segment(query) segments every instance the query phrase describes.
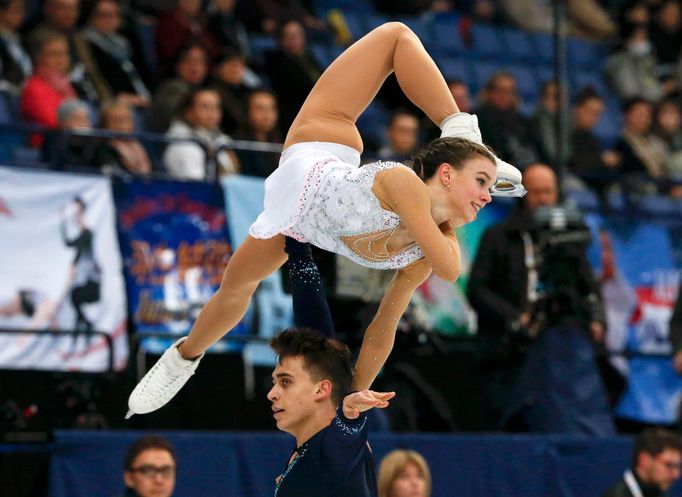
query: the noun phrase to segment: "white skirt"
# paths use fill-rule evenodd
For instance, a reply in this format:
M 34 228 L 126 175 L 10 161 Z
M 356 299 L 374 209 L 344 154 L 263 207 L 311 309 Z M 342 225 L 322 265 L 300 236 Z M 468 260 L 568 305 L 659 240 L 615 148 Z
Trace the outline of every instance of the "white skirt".
M 288 147 L 281 155 L 278 168 L 265 180 L 264 210 L 250 227 L 249 234 L 255 238 L 270 238 L 278 234 L 284 234 L 303 242 L 307 242 L 296 229 L 296 224 L 308 206 L 307 200 L 313 196 L 325 173 L 340 167 L 355 168 L 360 167 L 360 155 L 358 151 L 349 146 L 328 142 L 301 142 Z

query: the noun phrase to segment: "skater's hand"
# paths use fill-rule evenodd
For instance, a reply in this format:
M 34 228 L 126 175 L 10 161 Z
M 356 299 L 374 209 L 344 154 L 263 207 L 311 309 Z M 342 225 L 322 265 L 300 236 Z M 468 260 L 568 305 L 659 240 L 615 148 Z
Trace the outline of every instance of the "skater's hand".
M 343 401 L 343 413 L 346 418 L 351 419 L 355 419 L 359 417 L 360 413 L 368 410 L 372 408 L 387 408 L 390 402 L 387 402 L 395 396 L 395 392 L 377 392 L 370 390 L 363 390 L 347 395 Z

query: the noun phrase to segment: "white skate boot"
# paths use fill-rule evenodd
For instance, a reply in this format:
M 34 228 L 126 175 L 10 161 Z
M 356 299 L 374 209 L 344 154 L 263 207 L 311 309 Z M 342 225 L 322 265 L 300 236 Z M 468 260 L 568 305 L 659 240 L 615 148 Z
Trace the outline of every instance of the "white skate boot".
M 128 402 L 129 411 L 126 415 L 126 420 L 134 414 L 144 414 L 159 409 L 172 399 L 194 373 L 200 361 L 204 354 L 193 360 L 183 359 L 177 347 L 188 338 L 183 337 L 165 351 L 161 357 L 136 386 L 130 396 Z
M 522 176 L 520 171 L 514 166 L 496 157 L 497 177 L 495 183 L 490 190 L 491 196 L 523 197 L 527 192 L 522 184 Z M 478 121 L 476 116 L 468 113 L 461 112 L 451 115 L 441 122 L 441 137 L 454 137 L 466 139 L 477 143 L 483 145 L 482 137 L 478 125 Z

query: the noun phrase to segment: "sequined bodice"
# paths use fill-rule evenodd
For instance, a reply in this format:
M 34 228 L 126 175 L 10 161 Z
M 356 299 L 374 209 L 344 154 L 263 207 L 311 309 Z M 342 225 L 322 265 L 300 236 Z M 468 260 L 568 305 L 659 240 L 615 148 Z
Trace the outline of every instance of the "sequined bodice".
M 363 266 L 380 269 L 395 269 L 407 266 L 423 256 L 421 249 L 414 243 L 404 249 L 394 253 L 388 253 L 387 242 L 400 224 L 400 218 L 396 213 L 383 209 L 372 190 L 376 174 L 387 169 L 405 166 L 392 162 L 376 162 L 359 167 L 339 164 L 326 164 L 314 172 L 304 202 L 306 207 L 293 230 L 314 245 L 326 250 L 343 255 Z

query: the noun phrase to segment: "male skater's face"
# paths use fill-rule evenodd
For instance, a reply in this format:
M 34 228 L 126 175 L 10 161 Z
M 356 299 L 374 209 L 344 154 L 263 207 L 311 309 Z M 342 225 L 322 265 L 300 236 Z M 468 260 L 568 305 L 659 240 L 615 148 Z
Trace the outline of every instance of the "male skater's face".
M 304 358 L 300 356 L 290 356 L 282 359 L 272 374 L 273 386 L 266 397 L 272 402 L 273 417 L 275 418 L 278 429 L 295 435 L 313 416 L 318 408 L 320 382 L 315 382 L 308 371 L 304 367 Z

